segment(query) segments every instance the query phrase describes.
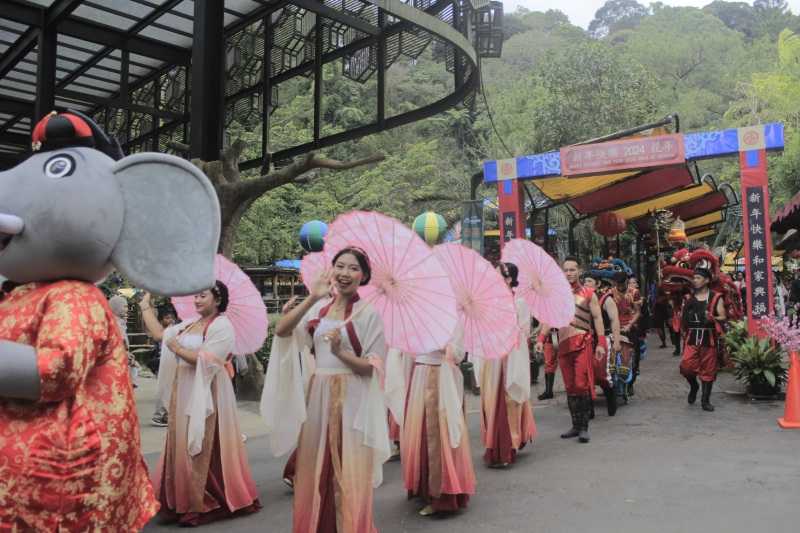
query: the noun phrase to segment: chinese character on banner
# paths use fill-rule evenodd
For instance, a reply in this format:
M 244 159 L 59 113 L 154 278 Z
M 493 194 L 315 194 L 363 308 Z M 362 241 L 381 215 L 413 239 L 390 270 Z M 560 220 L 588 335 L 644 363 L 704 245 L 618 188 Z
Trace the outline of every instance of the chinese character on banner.
M 770 302 L 769 285 L 769 271 L 770 267 L 769 258 L 768 241 L 765 229 L 768 223 L 766 219 L 767 207 L 764 203 L 765 196 L 762 186 L 752 186 L 746 188 L 745 195 L 747 200 L 746 215 L 747 224 L 745 228 L 746 232 L 747 254 L 749 258 L 750 278 L 750 283 L 748 287 L 748 298 L 751 302 L 752 318 L 758 318 L 767 314 Z

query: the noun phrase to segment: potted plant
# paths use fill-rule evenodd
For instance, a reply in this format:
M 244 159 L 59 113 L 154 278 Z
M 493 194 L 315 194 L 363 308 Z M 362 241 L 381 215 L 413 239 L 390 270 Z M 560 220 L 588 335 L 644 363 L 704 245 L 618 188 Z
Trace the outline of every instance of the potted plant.
M 731 355 L 735 368 L 734 372 L 736 379 L 746 384 L 748 394 L 757 399 L 774 399 L 780 391 L 781 385 L 786 381 L 787 369 L 783 361 L 783 350 L 768 338 L 747 337 Z

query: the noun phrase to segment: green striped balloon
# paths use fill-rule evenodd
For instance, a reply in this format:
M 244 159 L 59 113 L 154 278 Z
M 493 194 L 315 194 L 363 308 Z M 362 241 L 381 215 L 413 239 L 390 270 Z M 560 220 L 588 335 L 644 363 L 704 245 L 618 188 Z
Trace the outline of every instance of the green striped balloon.
M 414 231 L 431 246 L 438 244 L 446 233 L 447 227 L 444 217 L 432 211 L 428 211 L 418 216 L 414 221 L 413 226 Z

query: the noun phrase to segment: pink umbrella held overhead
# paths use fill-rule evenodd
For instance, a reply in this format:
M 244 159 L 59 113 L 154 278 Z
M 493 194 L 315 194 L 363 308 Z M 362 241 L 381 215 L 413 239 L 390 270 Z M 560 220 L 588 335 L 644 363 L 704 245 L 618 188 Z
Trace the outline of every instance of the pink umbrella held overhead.
M 462 348 L 473 355 L 488 359 L 499 359 L 509 353 L 517 343 L 519 332 L 515 305 L 513 295 L 496 269 L 478 253 L 459 244 L 449 243 L 436 246 L 433 253 L 448 273 L 457 299 L 459 321 L 463 329 Z
M 568 326 L 573 320 L 575 313 L 575 304 L 572 290 L 562 270 L 553 258 L 537 245 L 529 241 L 520 239 L 513 239 L 505 244 L 502 254 L 502 261 L 515 264 L 519 270 L 517 295 L 524 299 L 534 317 L 541 322 L 555 328 Z
M 369 284 L 359 290 L 361 297 L 370 302 L 383 319 L 387 345 L 414 355 L 428 353 L 445 347 L 457 325 L 456 299 L 447 273 L 422 239 L 412 230 L 393 218 L 374 212 L 355 211 L 340 216 L 330 225 L 324 253 L 332 259 L 340 249 L 355 246 L 365 251 L 371 263 L 372 278 Z
M 309 253 L 302 258 L 300 269 L 301 278 L 307 290 L 310 292 L 314 283 L 325 270 L 330 267 L 331 258 L 324 252 L 315 252 Z
M 218 254 L 215 259 L 215 278 L 227 286 L 229 294 L 229 303 L 225 313 L 231 322 L 235 331 L 235 343 L 234 354 L 239 355 L 254 353 L 261 348 L 267 336 L 268 320 L 267 311 L 261 295 L 248 276 L 234 263 L 223 256 Z M 193 296 L 183 296 L 170 299 L 181 320 L 200 318 L 195 309 Z

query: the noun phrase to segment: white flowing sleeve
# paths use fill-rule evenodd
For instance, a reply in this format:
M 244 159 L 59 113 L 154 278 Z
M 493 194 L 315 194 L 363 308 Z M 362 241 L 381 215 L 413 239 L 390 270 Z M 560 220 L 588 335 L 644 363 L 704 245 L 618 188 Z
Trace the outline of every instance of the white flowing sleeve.
M 456 448 L 460 446 L 462 433 L 462 424 L 464 419 L 463 408 L 463 377 L 456 364 L 459 360 L 459 350 L 456 345 L 452 344 L 446 350 L 444 359 L 440 367 L 439 378 L 439 410 L 445 414 L 451 447 Z M 460 358 L 463 358 L 464 353 L 460 351 Z
M 506 390 L 510 398 L 516 402 L 521 403 L 530 399 L 530 366 L 528 345 L 531 329 L 531 316 L 527 304 L 520 298 L 516 300 L 517 318 L 519 329 L 518 340 L 514 349 L 509 353 L 506 371 Z
M 195 374 L 190 401 L 187 406 L 188 424 L 188 439 L 187 450 L 191 456 L 195 456 L 202 452 L 202 446 L 205 435 L 206 418 L 214 412 L 214 402 L 211 387 L 213 381 L 218 374 L 228 378 L 225 369 L 227 358 L 235 344 L 235 335 L 233 327 L 228 318 L 223 315 L 215 319 L 210 325 L 206 333 L 205 339 L 199 350 L 195 370 Z
M 386 346 L 382 320 L 373 309 L 368 309 L 353 320 L 357 334 L 362 345 L 362 356 L 368 360 L 374 369 L 369 379 L 367 398 L 359 407 L 354 423 L 354 429 L 362 433 L 363 437 L 363 445 L 373 449 L 373 487 L 379 487 L 382 482 L 382 467 L 391 455 L 391 449 L 388 428 L 386 399 L 384 395 L 384 386 L 386 375 Z
M 402 429 L 404 422 L 404 415 L 406 388 L 405 366 L 404 361 L 406 357 L 400 350 L 392 348 L 388 352 L 386 360 L 385 396 L 387 405 L 397 423 Z
M 320 310 L 327 302 L 318 302 L 305 315 L 289 337 L 280 337 L 274 334 L 260 405 L 260 413 L 266 425 L 270 449 L 274 456 L 283 456 L 295 448 L 302 425 L 306 419 L 305 389 L 310 378 L 310 350 L 313 344 L 313 339 L 308 329 L 309 320 L 318 316 Z
M 167 342 L 176 336 L 179 332 L 190 324 L 190 322 L 184 322 L 166 328 L 162 336 L 159 364 L 157 379 L 157 393 L 163 407 L 167 410 L 170 408 L 170 401 L 178 363 L 176 355 L 168 348 Z

